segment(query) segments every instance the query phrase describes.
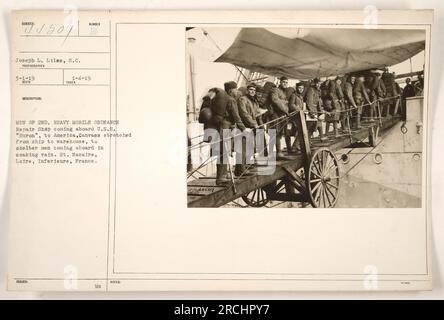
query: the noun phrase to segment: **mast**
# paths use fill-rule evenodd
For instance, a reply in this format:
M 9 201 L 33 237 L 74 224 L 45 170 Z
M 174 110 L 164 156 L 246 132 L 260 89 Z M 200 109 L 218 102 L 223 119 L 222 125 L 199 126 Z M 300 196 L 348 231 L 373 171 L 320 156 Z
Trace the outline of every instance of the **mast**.
M 189 75 L 189 80 L 190 78 L 189 85 L 187 95 L 187 123 L 195 122 L 197 119 L 196 112 L 195 85 L 195 74 L 194 57 L 190 49 L 187 61 L 188 65 Z M 193 45 L 196 39 L 192 37 L 190 37 L 187 39 L 190 45 Z

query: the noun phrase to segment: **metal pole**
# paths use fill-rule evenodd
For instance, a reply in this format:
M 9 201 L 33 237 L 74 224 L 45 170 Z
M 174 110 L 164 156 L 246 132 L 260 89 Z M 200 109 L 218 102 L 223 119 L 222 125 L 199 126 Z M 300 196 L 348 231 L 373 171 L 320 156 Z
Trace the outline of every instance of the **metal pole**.
M 377 102 L 377 106 L 379 121 L 380 126 L 382 127 L 382 118 L 380 106 L 380 102 L 379 99 Z
M 350 120 L 350 111 L 347 110 L 346 113 L 346 118 L 347 124 L 349 135 L 350 143 L 354 142 L 352 140 L 352 136 Z M 348 109 L 348 105 L 344 105 L 346 106 L 344 107 Z
M 195 78 L 194 67 L 194 58 L 191 53 L 190 56 L 189 62 L 190 66 L 190 90 L 192 98 L 191 100 L 192 106 L 192 120 L 194 121 L 198 120 L 196 118 L 196 107 L 195 94 L 194 90 L 195 84 L 194 86 L 195 81 L 194 76 Z

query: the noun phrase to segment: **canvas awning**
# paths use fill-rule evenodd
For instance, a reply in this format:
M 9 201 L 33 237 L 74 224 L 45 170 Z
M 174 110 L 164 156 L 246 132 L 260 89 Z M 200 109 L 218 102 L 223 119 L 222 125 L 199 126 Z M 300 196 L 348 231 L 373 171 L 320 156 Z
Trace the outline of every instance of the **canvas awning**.
M 365 29 L 326 29 L 274 28 L 270 29 L 260 28 L 242 28 L 232 44 L 215 62 L 226 62 L 258 72 L 274 76 L 280 76 L 284 75 L 290 78 L 303 79 L 341 74 L 358 71 L 395 65 L 421 52 L 425 47 L 425 30 Z

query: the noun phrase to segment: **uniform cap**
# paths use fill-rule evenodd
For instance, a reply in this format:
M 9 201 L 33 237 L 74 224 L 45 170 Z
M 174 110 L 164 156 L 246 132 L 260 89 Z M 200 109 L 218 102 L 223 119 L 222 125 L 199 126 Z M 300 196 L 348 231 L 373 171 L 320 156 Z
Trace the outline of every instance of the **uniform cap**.
M 237 83 L 233 81 L 229 81 L 229 82 L 224 83 L 224 88 L 226 92 L 227 92 L 232 89 L 236 89 L 237 87 Z
M 262 93 L 263 91 L 264 93 L 264 90 L 262 86 L 258 85 L 256 87 L 256 92 Z

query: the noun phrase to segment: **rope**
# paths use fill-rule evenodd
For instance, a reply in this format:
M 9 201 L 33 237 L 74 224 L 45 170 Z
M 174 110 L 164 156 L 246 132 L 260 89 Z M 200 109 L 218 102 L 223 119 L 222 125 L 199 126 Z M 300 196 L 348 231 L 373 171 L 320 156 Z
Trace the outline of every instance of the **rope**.
M 236 181 L 240 180 L 244 175 L 250 168 L 250 167 L 254 165 L 254 162 L 250 164 L 247 164 L 246 168 L 243 171 L 240 176 L 239 176 L 235 179 L 233 179 L 233 181 L 225 190 L 223 194 L 224 195 L 226 194 L 228 190 L 229 190 L 235 185 Z M 276 137 L 278 137 L 280 132 L 280 131 L 284 129 L 284 127 L 281 127 L 279 131 L 276 133 Z M 261 152 L 260 153 L 264 152 L 267 147 L 265 144 Z M 288 123 L 288 119 L 284 119 L 287 120 Z
M 205 29 L 201 28 L 203 32 L 204 35 L 209 39 L 222 54 L 223 52 L 223 51 L 214 40 L 211 36 Z M 233 65 L 237 70 L 245 79 L 248 83 L 249 80 L 241 70 L 240 68 L 233 64 Z
M 398 95 L 398 96 L 380 99 L 373 101 L 373 102 L 361 105 L 362 106 L 353 107 L 343 110 L 337 110 L 329 112 L 324 110 L 325 111 L 308 111 L 309 113 L 316 114 L 325 114 L 326 112 L 335 114 L 348 112 L 354 110 L 368 106 L 371 106 L 379 102 L 382 102 L 395 99 L 397 99 L 401 96 Z
M 214 157 L 212 156 L 210 156 L 204 161 L 194 170 L 187 176 L 187 179 L 191 177 L 194 173 L 201 169 L 208 161 L 210 159 Z
M 298 113 L 298 111 L 294 111 L 287 116 L 287 115 L 271 120 L 263 124 L 256 127 L 256 129 L 277 121 L 281 121 L 282 122 L 287 121 L 291 120 L 289 119 L 291 118 Z M 191 146 L 188 147 L 188 151 L 190 151 L 200 147 L 200 144 L 205 143 L 207 143 L 203 141 L 198 144 Z M 217 139 L 219 140 L 209 142 L 208 144 L 215 144 L 224 141 L 223 139 Z M 234 135 L 229 138 L 231 139 L 244 134 L 241 132 L 239 133 Z M 276 125 L 279 123 L 281 122 L 279 122 Z
M 203 134 L 189 138 L 191 140 L 195 140 L 193 139 L 199 138 L 204 136 L 204 134 Z
M 347 109 L 343 110 L 335 110 L 330 112 L 326 111 L 311 111 L 305 110 L 304 113 L 319 114 L 324 114 L 327 112 L 333 114 L 337 114 L 349 112 L 360 108 L 373 105 L 378 102 L 382 102 L 386 101 L 400 98 L 400 95 L 397 96 L 380 99 L 370 103 L 364 104 L 360 106 L 355 107 L 351 107 Z M 287 117 L 289 118 L 296 114 L 299 111 L 294 111 L 287 116 L 283 116 L 269 121 L 268 122 L 258 126 L 255 128 L 260 128 L 273 122 L 278 121 Z M 190 138 L 190 140 L 205 136 L 204 135 L 204 134 L 196 136 Z M 194 145 L 187 148 L 191 150 L 198 145 Z M 348 117 L 353 118 L 357 117 L 357 115 L 351 115 Z M 221 141 L 219 140 L 212 143 L 217 143 Z M 368 117 L 361 117 L 365 119 L 370 118 Z M 379 116 L 378 118 L 374 117 L 374 118 L 379 119 Z
M 374 150 L 383 142 L 385 138 L 383 138 L 369 151 L 359 160 L 348 170 L 343 174 L 339 177 L 342 178 L 350 173 L 349 172 L 353 169 L 361 162 Z
M 257 128 L 263 127 L 268 124 L 276 122 L 276 128 L 280 123 L 287 122 L 295 115 L 300 111 L 295 111 L 287 115 L 269 121 L 256 127 Z M 344 174 L 347 174 L 352 169 L 360 162 L 378 146 L 382 141 L 382 140 L 374 147 L 360 160 L 348 171 Z M 189 174 L 188 178 L 192 176 L 195 172 L 204 166 L 209 159 L 213 158 L 213 156 L 211 156 L 203 162 L 199 167 Z M 369 104 L 363 105 L 361 107 L 373 105 L 376 102 L 385 101 L 399 98 L 399 96 L 395 97 L 391 97 L 384 99 L 379 100 Z M 255 163 L 252 163 L 247 165 L 247 166 L 241 174 L 236 180 L 239 180 L 249 169 Z M 189 150 L 192 150 L 198 147 L 205 142 L 201 141 L 199 144 L 189 147 Z M 352 135 L 350 130 L 349 136 L 354 138 L 358 141 L 355 142 L 363 142 L 364 139 L 359 139 Z M 280 132 L 284 129 L 284 125 L 276 132 L 276 137 L 278 137 Z M 347 112 L 358 108 L 353 107 L 347 110 L 343 110 L 338 112 Z M 210 144 L 219 143 L 225 140 L 218 140 L 210 143 Z M 229 138 L 231 139 L 235 137 L 243 134 L 239 133 Z M 225 192 L 231 188 L 235 183 L 231 183 L 229 187 Z M 229 153 L 229 151 L 227 151 L 219 156 L 223 156 Z M 264 152 L 267 147 L 268 146 L 264 146 L 263 150 L 260 152 Z M 347 154 L 348 156 L 353 150 L 352 148 Z M 377 119 L 382 119 L 381 115 L 380 117 L 373 117 Z M 218 158 L 219 157 L 215 157 L 213 161 Z M 368 118 L 367 116 L 363 118 Z

